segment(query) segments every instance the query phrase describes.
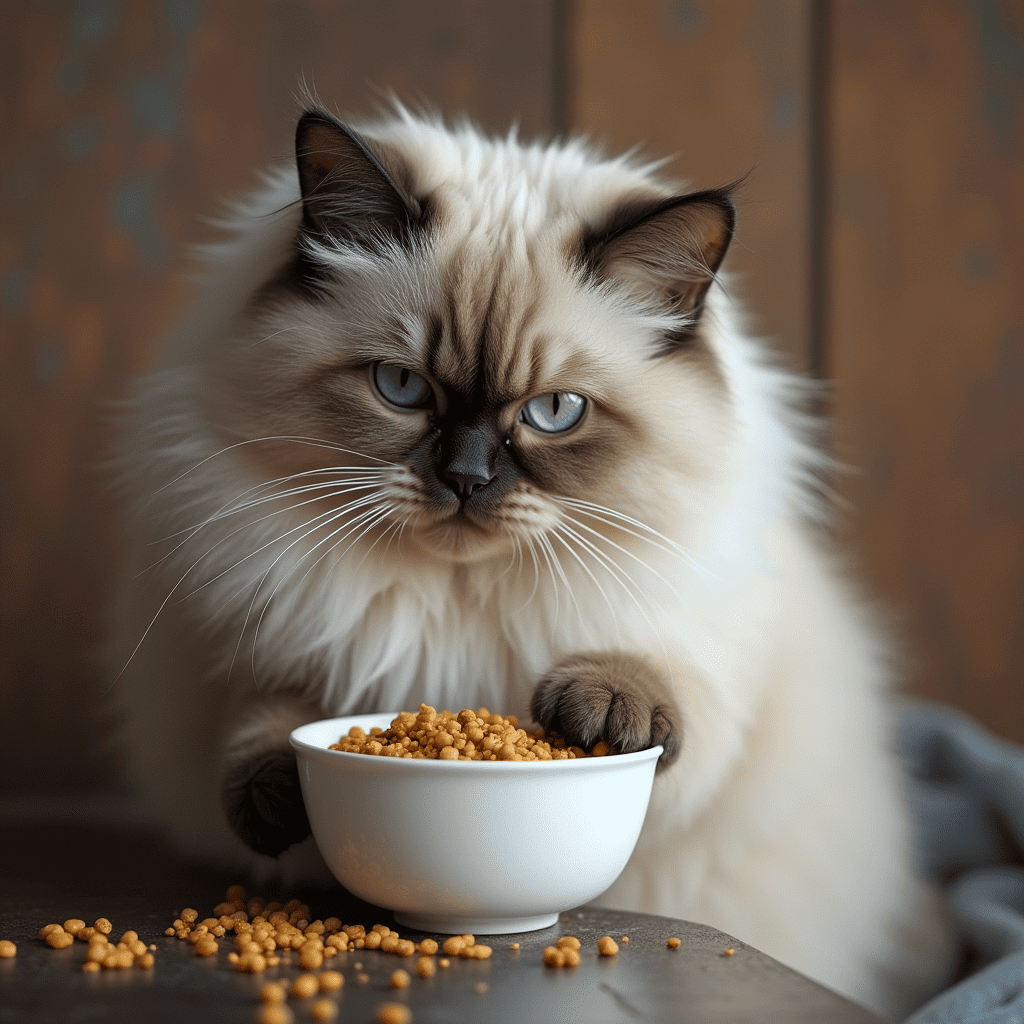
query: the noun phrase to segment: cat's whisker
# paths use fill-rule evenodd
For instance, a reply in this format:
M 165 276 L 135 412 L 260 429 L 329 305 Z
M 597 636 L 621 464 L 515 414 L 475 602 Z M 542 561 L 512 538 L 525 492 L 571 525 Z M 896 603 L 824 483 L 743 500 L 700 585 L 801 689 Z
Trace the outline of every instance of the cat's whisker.
M 572 538 L 591 554 L 594 558 L 616 581 L 638 610 L 656 638 L 661 648 L 670 677 L 672 676 L 671 662 L 661 634 L 639 601 L 637 594 L 643 595 L 650 604 L 650 599 L 637 584 L 630 574 L 609 556 L 601 551 L 563 522 L 555 529 Z M 628 584 L 619 577 L 618 573 L 622 574 Z
M 334 520 L 338 515 L 363 506 L 377 499 L 377 495 L 367 495 L 337 508 L 331 509 L 271 539 L 248 553 L 217 575 L 206 581 L 181 600 L 185 600 L 216 581 L 262 551 L 321 519 L 326 519 L 327 523 L 320 523 L 314 530 Z M 201 556 L 200 561 L 236 533 L 243 531 L 253 524 L 246 524 L 216 543 Z M 271 513 L 261 518 L 268 518 L 277 513 Z M 293 542 L 284 551 L 288 550 L 297 542 Z
M 569 552 L 588 576 L 597 588 L 609 609 L 615 629 L 617 643 L 621 644 L 621 635 L 619 629 L 619 618 L 617 609 L 610 599 L 607 593 L 578 553 L 569 545 L 565 538 L 561 536 L 561 532 L 556 528 L 554 535 Z
M 528 534 L 524 538 L 529 549 L 531 563 L 534 569 L 534 583 L 530 594 L 525 601 L 516 611 L 517 616 L 523 612 L 531 603 L 536 593 L 539 583 L 539 569 L 537 557 L 532 538 Z
M 558 584 L 556 580 L 549 555 L 550 548 L 550 544 L 543 535 L 537 537 L 538 543 L 551 577 L 553 589 L 555 605 L 553 621 L 553 625 L 557 625 L 559 617 L 559 607 Z
M 719 579 L 716 575 L 694 559 L 691 553 L 676 542 L 639 520 L 611 508 L 583 500 L 561 496 L 553 496 L 553 500 L 573 508 L 594 519 L 602 522 L 649 544 L 654 547 L 681 558 L 701 577 L 706 578 Z M 614 520 L 625 522 L 645 532 L 640 535 L 627 529 Z M 655 537 L 667 546 L 655 542 L 651 537 Z
M 328 449 L 363 458 L 394 468 L 400 468 L 399 464 L 349 449 L 329 441 L 297 435 L 268 435 L 262 437 L 247 439 L 227 446 L 204 458 L 163 485 L 153 492 L 154 496 L 177 483 L 208 462 L 232 450 L 252 444 L 271 441 L 286 441 Z
M 542 539 L 549 550 L 564 586 L 576 610 L 579 623 L 585 622 L 584 617 L 575 596 L 574 589 L 565 572 L 557 555 L 557 552 L 548 537 L 543 537 Z
M 664 583 L 685 608 L 685 600 L 678 590 L 664 575 L 635 553 L 624 547 L 597 531 L 576 519 L 570 516 L 565 516 L 565 521 L 603 541 L 622 553 L 631 558 L 641 566 Z
M 348 529 L 350 533 L 357 528 L 363 522 L 368 519 L 373 521 L 358 536 L 362 536 L 370 528 L 387 516 L 394 506 L 388 505 L 377 505 L 357 516 L 355 520 L 347 522 L 317 543 L 300 557 L 295 564 L 276 585 L 264 605 L 254 631 L 251 654 L 251 667 L 254 679 L 257 678 L 255 661 L 257 645 L 260 627 L 273 599 L 282 586 L 289 581 L 302 562 L 320 546 L 328 541 L 339 532 Z M 345 534 L 340 540 L 327 549 L 305 572 L 299 582 L 297 589 L 300 589 L 306 578 L 320 560 L 350 534 Z M 269 574 L 285 552 L 281 553 L 264 575 L 253 596 L 253 601 L 250 605 L 250 614 L 258 596 L 259 590 Z M 249 617 L 248 613 L 239 640 L 240 645 Z M 289 548 L 314 532 L 314 529 L 292 544 Z M 378 512 L 382 512 L 380 516 L 373 518 Z M 335 517 L 331 522 L 337 521 Z

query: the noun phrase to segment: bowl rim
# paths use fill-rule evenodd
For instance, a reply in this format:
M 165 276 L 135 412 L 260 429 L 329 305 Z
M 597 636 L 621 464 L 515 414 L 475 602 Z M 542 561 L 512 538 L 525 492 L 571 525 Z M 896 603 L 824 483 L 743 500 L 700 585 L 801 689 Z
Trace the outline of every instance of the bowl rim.
M 315 727 L 324 728 L 327 723 L 339 723 L 338 739 L 353 726 L 378 725 L 385 718 L 388 725 L 401 712 L 378 712 L 366 714 L 341 716 L 322 719 L 299 726 L 289 734 L 289 743 L 295 751 L 321 763 L 340 767 L 345 764 L 358 765 L 364 768 L 372 766 L 381 771 L 408 771 L 416 768 L 428 771 L 493 772 L 520 773 L 535 771 L 579 772 L 618 770 L 659 758 L 664 749 L 660 744 L 635 752 L 605 756 L 546 761 L 467 761 L 379 756 L 334 750 L 312 743 L 300 734 Z

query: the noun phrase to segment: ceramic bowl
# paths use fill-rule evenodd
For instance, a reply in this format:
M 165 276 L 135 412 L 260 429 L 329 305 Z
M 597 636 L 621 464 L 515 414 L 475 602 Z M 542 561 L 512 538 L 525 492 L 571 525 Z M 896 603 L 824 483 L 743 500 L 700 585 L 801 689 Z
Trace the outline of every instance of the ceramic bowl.
M 365 755 L 327 749 L 354 726 L 387 728 L 396 714 L 373 714 L 323 720 L 294 729 L 289 739 L 296 752 L 303 795 L 314 837 L 325 861 L 341 884 L 359 898 L 393 911 L 398 923 L 426 932 L 489 934 L 529 931 L 554 925 L 559 913 L 592 900 L 612 884 L 627 863 L 643 826 L 661 746 L 630 754 L 572 760 L 504 762 L 449 761 Z

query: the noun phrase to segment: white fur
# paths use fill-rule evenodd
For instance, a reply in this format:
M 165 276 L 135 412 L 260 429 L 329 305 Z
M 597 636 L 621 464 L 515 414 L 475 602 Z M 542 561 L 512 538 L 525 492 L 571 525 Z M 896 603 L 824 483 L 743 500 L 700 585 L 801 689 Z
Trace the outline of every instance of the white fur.
M 947 936 L 932 897 L 911 876 L 900 773 L 891 754 L 890 650 L 874 614 L 847 582 L 813 520 L 808 472 L 822 463 L 792 408 L 803 386 L 746 337 L 730 299 L 716 285 L 707 299 L 713 345 L 730 395 L 714 465 L 683 464 L 664 422 L 709 431 L 681 400 L 670 417 L 655 409 L 644 425 L 665 475 L 627 511 L 665 536 L 661 547 L 636 541 L 615 556 L 620 578 L 586 557 L 586 568 L 558 546 L 560 570 L 536 557 L 488 559 L 466 563 L 397 559 L 381 545 L 334 562 L 305 557 L 320 534 L 289 549 L 268 506 L 215 521 L 216 513 L 262 482 L 242 444 L 224 433 L 212 384 L 225 351 L 239 353 L 239 316 L 253 290 L 281 264 L 298 222 L 296 208 L 274 215 L 298 195 L 293 170 L 271 177 L 264 192 L 232 219 L 234 240 L 210 253 L 211 273 L 198 307 L 171 341 L 163 365 L 140 385 L 124 457 L 132 554 L 116 618 L 116 658 L 129 770 L 141 796 L 184 845 L 270 868 L 273 862 L 244 851 L 223 822 L 218 802 L 218 753 L 225 730 L 256 685 L 316 665 L 327 683 L 317 697 L 326 714 L 414 707 L 421 701 L 454 709 L 481 704 L 523 714 L 537 678 L 566 655 L 611 647 L 646 652 L 670 674 L 685 720 L 682 756 L 658 781 L 644 833 L 628 867 L 601 903 L 711 923 L 882 1013 L 898 1010 L 926 990 L 941 969 Z M 581 143 L 544 147 L 484 139 L 467 127 L 452 131 L 402 112 L 391 122 L 366 127 L 418 169 L 414 189 L 444 191 L 461 237 L 520 249 L 653 182 L 652 170 L 623 158 L 602 162 Z M 610 375 L 624 358 L 640 404 L 661 385 L 613 344 L 621 330 L 657 332 L 659 314 L 613 291 L 596 289 L 564 309 L 610 342 L 604 356 Z M 415 328 L 417 306 L 429 301 L 430 271 L 348 251 L 334 256 L 347 273 L 374 279 L 374 294 Z M 552 510 L 540 499 L 529 514 L 538 522 Z M 261 619 L 255 655 L 251 626 Z

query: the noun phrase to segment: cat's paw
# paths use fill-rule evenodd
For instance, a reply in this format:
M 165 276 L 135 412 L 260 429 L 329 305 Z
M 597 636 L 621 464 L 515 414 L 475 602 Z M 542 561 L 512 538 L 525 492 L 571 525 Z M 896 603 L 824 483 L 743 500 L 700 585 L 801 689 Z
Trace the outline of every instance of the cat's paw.
M 681 716 L 664 680 L 645 662 L 630 654 L 580 654 L 565 660 L 550 671 L 535 688 L 530 707 L 532 716 L 548 732 L 558 732 L 570 743 L 589 749 L 599 740 L 604 740 L 621 753 L 633 752 L 661 744 L 665 748 L 658 765 L 659 770 L 672 764 L 680 753 L 682 735 Z
M 253 851 L 275 857 L 291 846 L 305 839 L 311 831 L 302 795 L 295 754 L 291 749 L 266 751 L 233 765 L 225 775 L 222 785 L 222 805 L 231 828 Z

